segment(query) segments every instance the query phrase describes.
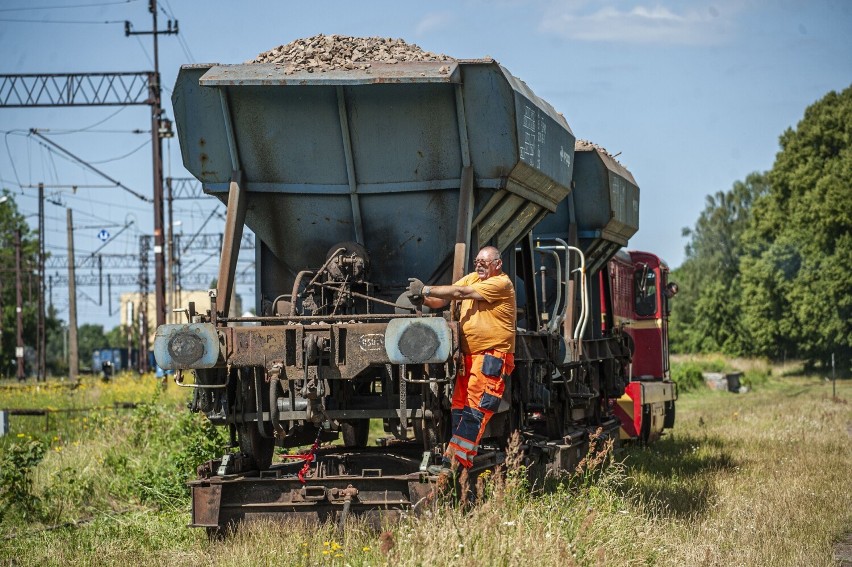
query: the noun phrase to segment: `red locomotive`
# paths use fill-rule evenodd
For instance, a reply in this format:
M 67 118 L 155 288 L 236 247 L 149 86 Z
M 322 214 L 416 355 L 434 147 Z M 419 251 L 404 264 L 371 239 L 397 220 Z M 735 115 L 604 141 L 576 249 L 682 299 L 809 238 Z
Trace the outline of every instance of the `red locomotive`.
M 674 426 L 677 389 L 670 375 L 668 341 L 668 319 L 671 299 L 677 292 L 677 284 L 668 280 L 669 268 L 661 258 L 648 252 L 620 250 L 609 262 L 607 271 L 610 281 L 611 305 L 607 305 L 606 294 L 602 294 L 601 310 L 608 315 L 602 318 L 604 329 L 609 325 L 630 337 L 634 347 L 629 379 L 624 395 L 609 401 L 621 424 L 620 434 L 622 439 L 635 439 L 645 443 L 657 440 L 663 430 Z M 601 272 L 602 289 L 605 275 Z

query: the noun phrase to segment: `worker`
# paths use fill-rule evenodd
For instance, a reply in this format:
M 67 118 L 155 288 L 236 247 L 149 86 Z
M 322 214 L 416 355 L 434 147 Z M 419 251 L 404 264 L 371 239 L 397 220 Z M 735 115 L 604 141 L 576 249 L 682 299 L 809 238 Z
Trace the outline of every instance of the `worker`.
M 408 295 L 413 304 L 438 309 L 445 307 L 452 301 L 460 301 L 459 317 L 463 362 L 458 368 L 451 406 L 452 436 L 440 467 L 429 468 L 433 474 L 452 473 L 457 467 L 453 460 L 464 467 L 471 468 L 487 423 L 499 406 L 505 387 L 505 380 L 511 373 L 514 367 L 516 308 L 514 287 L 510 279 L 502 270 L 502 261 L 498 248 L 487 246 L 479 251 L 474 262 L 475 270 L 451 285 L 427 285 L 415 278 L 409 278 Z

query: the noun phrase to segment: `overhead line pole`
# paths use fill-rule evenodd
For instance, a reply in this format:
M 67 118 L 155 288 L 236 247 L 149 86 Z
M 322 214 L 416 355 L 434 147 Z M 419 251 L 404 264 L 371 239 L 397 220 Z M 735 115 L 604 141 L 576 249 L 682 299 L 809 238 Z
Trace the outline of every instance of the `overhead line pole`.
M 125 23 L 125 35 L 153 35 L 153 47 L 154 73 L 153 78 L 149 83 L 151 106 L 151 122 L 154 189 L 153 195 L 154 205 L 154 242 L 156 321 L 157 327 L 166 323 L 164 236 L 162 153 L 162 137 L 171 135 L 171 124 L 161 118 L 162 113 L 158 50 L 158 38 L 159 34 L 174 35 L 178 34 L 177 21 L 174 28 L 170 19 L 167 30 L 158 31 L 157 8 L 157 0 L 149 0 L 149 10 L 152 15 L 152 31 L 132 31 L 130 23 Z
M 77 381 L 79 365 L 78 354 L 77 319 L 76 284 L 75 276 L 74 255 L 73 224 L 73 216 L 72 209 L 67 208 L 68 258 L 69 314 L 69 381 Z
M 37 338 L 38 351 L 37 368 L 37 381 L 42 381 L 46 380 L 46 327 L 45 304 L 45 227 L 44 204 L 44 184 L 39 182 L 39 211 L 38 262 L 38 284 L 39 288 L 38 301 L 38 315 Z
M 19 381 L 25 381 L 24 356 L 23 327 L 23 304 L 21 274 L 21 232 L 19 228 L 15 234 L 16 282 L 16 376 Z

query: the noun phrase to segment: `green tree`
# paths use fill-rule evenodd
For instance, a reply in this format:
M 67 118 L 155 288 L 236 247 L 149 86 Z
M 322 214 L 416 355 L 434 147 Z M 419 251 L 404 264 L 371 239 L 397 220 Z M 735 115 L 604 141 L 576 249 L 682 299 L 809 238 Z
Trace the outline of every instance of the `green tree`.
M 88 324 L 79 325 L 78 332 L 78 352 L 79 362 L 82 367 L 91 367 L 93 359 L 93 351 L 99 349 L 109 346 L 102 325 Z
M 13 195 L 4 189 L 0 198 L 5 200 L 0 204 L 0 330 L 2 334 L 0 341 L 0 372 L 4 377 L 8 374 L 14 375 L 15 351 L 17 342 L 16 329 L 16 249 L 15 245 L 16 233 L 20 230 L 21 246 L 21 266 L 23 295 L 23 336 L 25 345 L 35 348 L 38 316 L 36 292 L 38 288 L 36 279 L 33 275 L 36 271 L 37 264 L 38 244 L 37 235 L 29 228 L 24 217 L 19 211 Z
M 686 247 L 686 261 L 672 274 L 672 279 L 679 282 L 681 291 L 673 305 L 672 325 L 670 329 L 673 350 L 682 352 L 721 351 L 733 354 L 741 354 L 748 351 L 740 318 L 742 303 L 740 275 L 740 260 L 744 251 L 743 235 L 749 225 L 755 200 L 769 191 L 765 174 L 755 172 L 749 175 L 744 182 L 737 181 L 729 192 L 719 192 L 706 198 L 706 204 L 693 229 L 685 228 L 683 234 L 691 239 Z
M 106 346 L 113 348 L 127 348 L 128 340 L 128 327 L 119 325 L 116 326 L 105 334 L 106 342 Z M 131 334 L 131 344 L 135 346 L 138 344 L 138 329 L 134 326 L 130 328 Z
M 852 358 L 852 295 L 850 289 L 852 260 L 852 86 L 839 93 L 833 91 L 808 108 L 795 130 L 789 128 L 780 138 L 781 149 L 768 176 L 771 189 L 755 203 L 754 220 L 744 236 L 746 251 L 742 264 L 743 291 L 750 301 L 744 306 L 743 323 L 758 353 L 776 357 L 784 353 L 805 358 L 812 363 L 828 361 L 833 352 L 847 368 Z

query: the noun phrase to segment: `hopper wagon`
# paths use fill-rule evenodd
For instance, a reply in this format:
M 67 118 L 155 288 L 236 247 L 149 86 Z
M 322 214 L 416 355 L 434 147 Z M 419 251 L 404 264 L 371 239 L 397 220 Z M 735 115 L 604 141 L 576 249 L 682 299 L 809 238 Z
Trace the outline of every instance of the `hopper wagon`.
M 196 390 L 190 407 L 229 431 L 232 450 L 199 469 L 199 479 L 192 481 L 192 525 L 214 529 L 254 517 L 295 515 L 323 519 L 390 514 L 417 507 L 434 485 L 427 467 L 438 462 L 449 436 L 450 403 L 459 350 L 459 326 L 451 309 L 434 312 L 412 306 L 405 293 L 409 277 L 435 284 L 451 283 L 472 270 L 472 260 L 483 245 L 497 246 L 517 293 L 516 367 L 482 441 L 472 474 L 503 463 L 510 433 L 520 432 L 525 462 L 541 475 L 570 469 L 586 453 L 590 435 L 618 438 L 620 423 L 609 400 L 621 398 L 630 379 L 631 339 L 618 326 L 606 325 L 607 263 L 638 229 L 638 187 L 631 173 L 599 148 L 578 143 L 565 118 L 493 59 L 375 64 L 368 69 L 288 73 L 276 64 L 190 65 L 181 68 L 172 99 L 184 166 L 203 184 L 203 190 L 228 206 L 216 289 L 210 291 L 210 305 L 187 305 L 185 323 L 159 326 L 154 346 L 157 363 Z M 255 232 L 255 316 L 228 317 L 243 227 Z M 370 423 L 382 423 L 386 437 L 368 447 Z M 276 457 L 278 451 L 310 446 L 302 458 Z

